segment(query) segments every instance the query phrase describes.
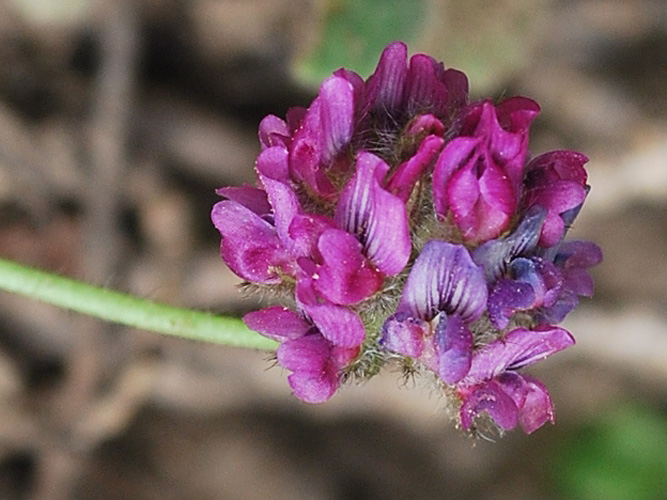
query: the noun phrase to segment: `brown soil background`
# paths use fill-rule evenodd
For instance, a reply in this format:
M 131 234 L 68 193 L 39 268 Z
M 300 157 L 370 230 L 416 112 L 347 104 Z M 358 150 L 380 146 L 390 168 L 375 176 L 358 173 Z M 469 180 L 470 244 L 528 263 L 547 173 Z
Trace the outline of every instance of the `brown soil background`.
M 597 241 L 605 253 L 605 262 L 593 271 L 598 291 L 565 321 L 579 345 L 533 370 L 548 383 L 558 411 L 558 423 L 527 437 L 515 431 L 496 443 L 468 440 L 452 429 L 439 399 L 426 385 L 403 386 L 398 374 L 386 372 L 365 385 L 346 387 L 326 405 L 307 406 L 291 396 L 281 368 L 267 369 L 266 353 L 199 344 L 121 328 L 0 292 L 0 499 L 457 499 L 554 498 L 548 480 L 551 449 L 575 426 L 626 401 L 640 402 L 667 410 L 667 15 L 664 1 L 652 0 L 433 0 L 433 26 L 417 50 L 435 53 L 449 65 L 466 70 L 466 58 L 447 49 L 452 40 L 472 40 L 485 47 L 507 43 L 514 55 L 506 60 L 486 60 L 487 75 L 473 91 L 495 95 L 528 95 L 544 109 L 533 128 L 532 152 L 572 148 L 587 153 L 592 191 L 572 234 Z M 252 181 L 258 121 L 267 113 L 283 114 L 290 105 L 306 105 L 314 94 L 289 77 L 295 59 L 317 39 L 322 3 L 314 0 L 98 0 L 62 2 L 62 10 L 33 1 L 1 0 L 0 5 L 0 256 L 168 303 L 239 315 L 257 306 L 236 290 L 237 279 L 218 258 L 219 237 L 208 219 L 216 187 Z

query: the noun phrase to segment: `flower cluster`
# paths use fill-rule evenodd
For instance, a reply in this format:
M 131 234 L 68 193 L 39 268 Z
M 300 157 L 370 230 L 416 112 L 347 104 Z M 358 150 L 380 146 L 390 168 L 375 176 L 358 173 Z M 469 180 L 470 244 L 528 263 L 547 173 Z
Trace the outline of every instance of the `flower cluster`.
M 366 80 L 343 68 L 326 80 L 309 108 L 290 108 L 285 120 L 269 114 L 260 124 L 259 134 L 262 150 L 256 161 L 257 186 L 225 187 L 216 191 L 225 199 L 214 206 L 211 218 L 222 236 L 221 256 L 235 273 L 260 289 L 273 291 L 286 303 L 246 314 L 244 320 L 250 328 L 281 343 L 276 353 L 279 364 L 291 372 L 288 379 L 296 396 L 312 404 L 329 399 L 348 376 L 372 377 L 387 362 L 397 363 L 409 372 L 432 371 L 448 396 L 455 402 L 460 426 L 469 431 L 486 414 L 503 430 L 520 425 L 528 434 L 554 418 L 553 405 L 544 384 L 518 370 L 575 343 L 569 332 L 556 326 L 577 304 L 579 296 L 592 296 L 593 287 L 587 269 L 601 261 L 600 248 L 587 241 L 562 241 L 587 196 L 586 156 L 571 151 L 555 151 L 530 159 L 527 151 L 530 125 L 540 110 L 534 101 L 516 96 L 497 103 L 488 100 L 469 102 L 467 76 L 421 53 L 408 58 L 406 45 L 397 41 L 385 49 L 374 74 Z

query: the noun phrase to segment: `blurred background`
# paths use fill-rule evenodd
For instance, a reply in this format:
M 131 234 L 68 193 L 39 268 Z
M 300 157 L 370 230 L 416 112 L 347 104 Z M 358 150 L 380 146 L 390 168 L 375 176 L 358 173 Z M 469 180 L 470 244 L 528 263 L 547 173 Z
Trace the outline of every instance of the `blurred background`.
M 556 404 L 558 422 L 527 437 L 517 430 L 494 442 L 465 438 L 453 429 L 438 395 L 419 382 L 405 385 L 398 373 L 385 372 L 363 386 L 347 386 L 326 405 L 308 406 L 291 396 L 284 371 L 267 363 L 267 353 L 194 343 L 118 327 L 0 292 L 0 499 L 516 499 L 667 499 L 667 66 L 667 4 L 659 0 L 0 0 L 0 256 L 167 303 L 239 315 L 257 306 L 237 291 L 238 279 L 225 267 L 218 254 L 219 236 L 208 219 L 216 187 L 253 181 L 257 123 L 268 113 L 283 115 L 289 106 L 309 104 L 322 78 L 342 65 L 368 76 L 386 42 L 407 40 L 411 52 L 426 52 L 469 74 L 473 97 L 524 95 L 537 99 L 543 110 L 532 128 L 531 150 L 574 149 L 589 155 L 591 194 L 571 234 L 595 240 L 605 252 L 605 262 L 593 270 L 597 291 L 593 300 L 585 300 L 564 324 L 578 338 L 578 345 L 531 370 L 546 382 Z

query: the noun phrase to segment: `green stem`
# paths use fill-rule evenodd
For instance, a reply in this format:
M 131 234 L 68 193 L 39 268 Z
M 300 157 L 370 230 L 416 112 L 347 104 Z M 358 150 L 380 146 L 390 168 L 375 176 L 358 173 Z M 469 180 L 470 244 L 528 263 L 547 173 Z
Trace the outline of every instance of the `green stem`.
M 179 308 L 157 303 L 126 294 L 102 288 L 21 265 L 4 259 L 0 259 L 0 289 L 19 294 L 57 306 L 129 326 L 193 340 L 213 342 L 230 346 L 271 350 L 277 348 L 277 343 L 248 329 L 240 319 L 215 315 L 204 312 Z

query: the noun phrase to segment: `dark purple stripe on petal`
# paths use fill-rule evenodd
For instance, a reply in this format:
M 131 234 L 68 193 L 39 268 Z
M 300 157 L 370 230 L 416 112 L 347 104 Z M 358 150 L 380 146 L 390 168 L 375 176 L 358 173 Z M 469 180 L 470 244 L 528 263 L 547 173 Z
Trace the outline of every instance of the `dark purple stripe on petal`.
M 481 268 L 473 262 L 467 249 L 463 246 L 437 240 L 431 240 L 424 247 L 414 264 L 406 282 L 400 306 L 410 311 L 413 316 L 429 321 L 442 311 L 450 315 L 457 314 L 466 322 L 474 321 L 480 316 L 486 307 L 487 295 L 487 286 Z
M 448 96 L 447 86 L 438 78 L 439 67 L 435 60 L 426 54 L 416 54 L 411 57 L 405 85 L 403 99 L 408 115 L 412 116 L 421 113 L 430 112 L 437 116 L 444 116 L 447 110 Z
M 354 177 L 347 183 L 342 192 L 336 210 L 335 219 L 339 226 L 358 236 L 364 247 L 365 253 L 374 265 L 385 274 L 392 275 L 399 273 L 406 266 L 411 250 L 411 244 L 405 205 L 401 199 L 385 190 L 381 184 L 389 168 L 383 160 L 370 153 L 362 152 L 357 159 L 357 170 Z
M 403 92 L 405 81 L 407 74 L 407 46 L 401 42 L 395 42 L 390 44 L 384 49 L 375 72 L 367 81 L 367 100 L 368 104 L 363 107 L 369 106 L 373 109 L 386 113 L 391 114 L 401 106 L 403 97 Z

